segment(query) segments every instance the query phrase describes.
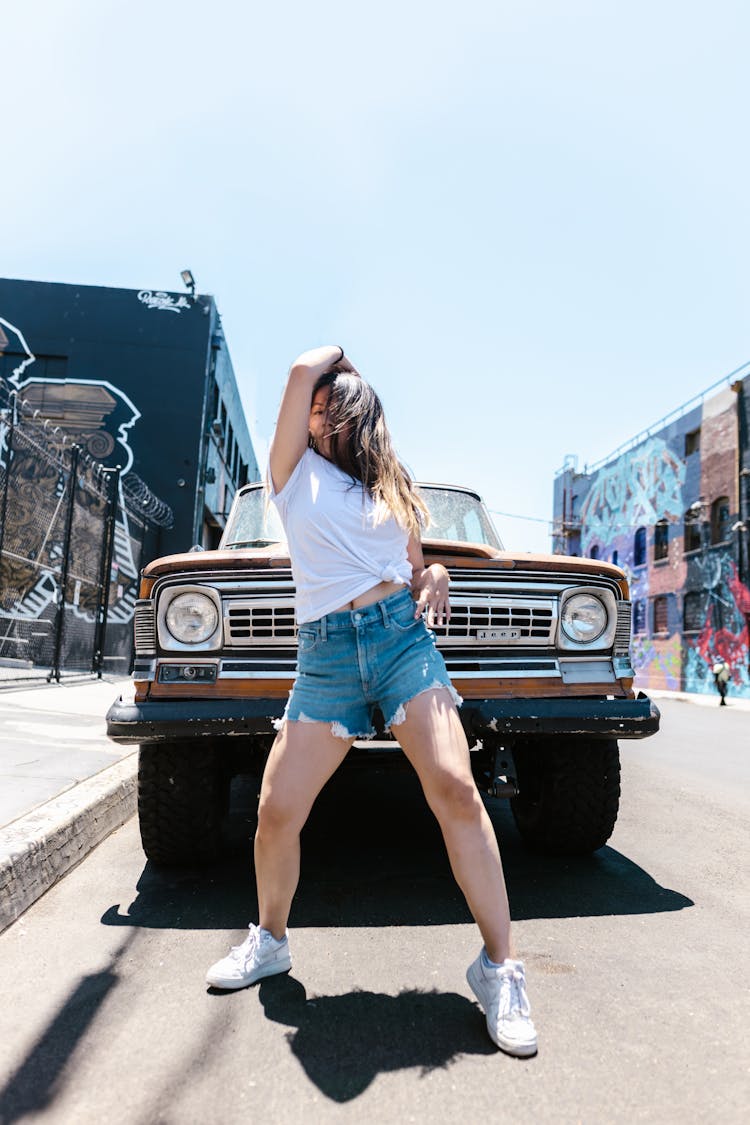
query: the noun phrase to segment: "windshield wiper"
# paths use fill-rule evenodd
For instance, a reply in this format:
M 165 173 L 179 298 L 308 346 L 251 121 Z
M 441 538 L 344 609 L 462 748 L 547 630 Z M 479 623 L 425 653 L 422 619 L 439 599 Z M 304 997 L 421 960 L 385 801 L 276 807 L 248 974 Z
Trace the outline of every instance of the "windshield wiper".
M 251 540 L 234 542 L 227 544 L 225 549 L 234 549 L 248 547 L 252 548 L 270 546 L 282 542 L 277 539 L 260 538 Z

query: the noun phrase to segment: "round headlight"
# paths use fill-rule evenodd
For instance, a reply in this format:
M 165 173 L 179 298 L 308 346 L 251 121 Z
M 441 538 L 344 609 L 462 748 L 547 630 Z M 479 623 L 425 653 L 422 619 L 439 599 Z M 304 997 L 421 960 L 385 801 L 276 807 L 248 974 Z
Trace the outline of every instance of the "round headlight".
M 218 612 L 214 603 L 208 596 L 191 592 L 178 595 L 170 603 L 165 616 L 165 621 L 170 633 L 176 640 L 186 644 L 198 644 L 208 639 L 216 630 L 218 623 Z
M 608 622 L 608 616 L 604 605 L 598 598 L 590 594 L 579 594 L 571 597 L 565 602 L 561 615 L 561 623 L 563 630 L 569 639 L 580 644 L 590 643 L 596 640 L 605 632 Z

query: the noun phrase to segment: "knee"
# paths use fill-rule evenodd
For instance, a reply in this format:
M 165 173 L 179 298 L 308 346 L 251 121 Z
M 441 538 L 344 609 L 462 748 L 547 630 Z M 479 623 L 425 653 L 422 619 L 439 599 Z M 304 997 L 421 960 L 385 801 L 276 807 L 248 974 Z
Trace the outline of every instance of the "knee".
M 304 818 L 301 819 L 293 805 L 275 795 L 265 795 L 261 794 L 258 810 L 257 834 L 267 837 L 292 834 L 300 831 Z
M 429 802 L 438 819 L 448 818 L 466 821 L 471 821 L 481 816 L 483 807 L 480 796 L 472 777 L 458 776 L 448 773 L 442 775 L 437 779 L 429 797 Z

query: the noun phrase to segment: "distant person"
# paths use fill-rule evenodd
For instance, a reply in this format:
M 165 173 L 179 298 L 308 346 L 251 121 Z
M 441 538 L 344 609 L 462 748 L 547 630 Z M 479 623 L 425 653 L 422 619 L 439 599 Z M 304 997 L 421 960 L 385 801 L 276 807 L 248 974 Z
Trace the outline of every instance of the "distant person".
M 224 989 L 238 989 L 291 968 L 287 923 L 300 872 L 300 833 L 318 793 L 346 756 L 355 739 L 374 735 L 372 712 L 377 706 L 417 773 L 428 802 L 441 827 L 453 871 L 479 927 L 484 944 L 466 976 L 485 1013 L 488 1031 L 495 1044 L 512 1056 L 534 1055 L 538 1040 L 529 1012 L 523 963 L 512 958 L 508 899 L 495 833 L 472 776 L 468 744 L 456 709 L 460 702 L 428 626 L 449 620 L 448 571 L 440 564 L 425 566 L 419 534 L 429 515 L 394 451 L 379 398 L 337 346 L 324 346 L 304 353 L 291 365 L 270 450 L 270 492 L 285 527 L 295 583 L 298 632 L 298 675 L 264 772 L 254 845 L 260 925 L 250 924 L 247 939 L 207 971 L 207 984 Z
M 726 697 L 731 673 L 728 664 L 718 657 L 713 665 L 712 670 L 716 687 L 720 695 L 720 706 L 726 706 Z

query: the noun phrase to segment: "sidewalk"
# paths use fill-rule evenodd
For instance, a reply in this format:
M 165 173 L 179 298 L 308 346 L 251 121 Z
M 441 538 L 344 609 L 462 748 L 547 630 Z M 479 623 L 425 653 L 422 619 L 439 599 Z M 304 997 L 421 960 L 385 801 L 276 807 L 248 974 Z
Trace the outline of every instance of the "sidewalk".
M 136 811 L 137 750 L 113 744 L 106 736 L 104 715 L 118 693 L 133 690 L 128 679 L 89 679 L 9 687 L 0 689 L 0 931 L 5 928 L 102 840 Z
M 700 706 L 713 707 L 719 706 L 719 696 L 716 691 L 710 694 L 700 693 L 693 693 L 644 688 L 646 694 L 655 700 L 666 699 L 690 703 Z M 735 710 L 750 711 L 750 699 L 746 698 L 733 697 L 730 684 L 730 689 L 726 699 L 726 708 Z

